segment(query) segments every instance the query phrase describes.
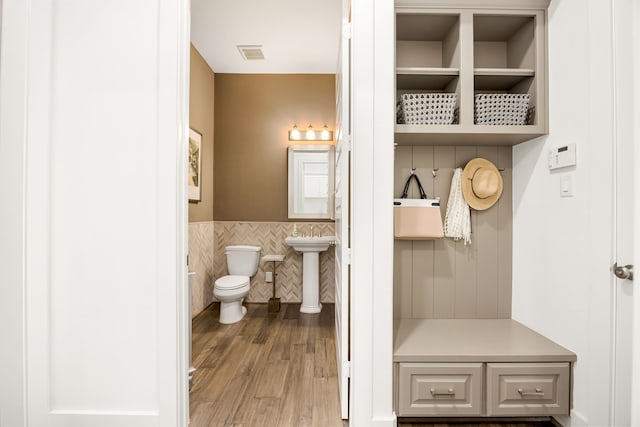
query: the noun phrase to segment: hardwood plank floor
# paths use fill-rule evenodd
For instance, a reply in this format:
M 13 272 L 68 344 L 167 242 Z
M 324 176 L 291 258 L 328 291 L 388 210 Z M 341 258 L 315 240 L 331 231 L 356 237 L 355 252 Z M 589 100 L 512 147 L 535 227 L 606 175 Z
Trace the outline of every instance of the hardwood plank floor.
M 268 313 L 266 304 L 247 304 L 248 311 L 243 321 L 230 325 L 219 324 L 219 304 L 214 304 L 196 317 L 193 323 L 193 365 L 196 369 L 190 394 L 190 427 L 234 426 L 239 427 L 348 427 L 348 422 L 340 420 L 334 332 L 334 304 L 323 304 L 323 311 L 318 314 L 303 314 L 299 312 L 300 304 L 283 304 L 279 313 Z M 553 427 L 552 423 L 538 422 L 473 423 L 472 422 L 398 422 L 398 427 Z
M 243 321 L 230 325 L 219 324 L 219 304 L 214 304 L 196 317 L 193 323 L 193 365 L 196 369 L 190 394 L 190 427 L 229 426 L 256 427 L 260 426 L 289 427 L 307 426 L 316 427 L 349 426 L 340 419 L 334 333 L 334 304 L 323 304 L 323 311 L 318 314 L 304 314 L 299 312 L 300 304 L 283 304 L 279 313 L 268 313 L 266 304 L 246 304 L 248 311 Z

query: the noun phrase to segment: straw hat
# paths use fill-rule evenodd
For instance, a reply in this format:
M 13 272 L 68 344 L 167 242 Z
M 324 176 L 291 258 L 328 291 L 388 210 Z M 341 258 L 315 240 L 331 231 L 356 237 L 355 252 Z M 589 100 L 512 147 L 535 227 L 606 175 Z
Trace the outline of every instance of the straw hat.
M 495 204 L 501 196 L 503 189 L 503 182 L 502 177 L 494 164 L 487 160 L 482 158 L 474 158 L 467 163 L 462 173 L 461 180 L 462 193 L 464 198 L 470 207 L 476 210 L 486 210 Z

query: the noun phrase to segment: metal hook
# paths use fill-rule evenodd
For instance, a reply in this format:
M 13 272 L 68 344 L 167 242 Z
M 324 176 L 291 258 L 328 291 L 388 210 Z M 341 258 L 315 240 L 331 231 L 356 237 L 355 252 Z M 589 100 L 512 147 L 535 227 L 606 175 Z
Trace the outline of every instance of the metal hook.
M 499 173 L 500 172 L 504 172 L 505 170 L 505 168 L 498 168 Z
M 414 175 L 414 174 L 416 170 L 416 168 L 412 168 L 410 174 L 413 175 Z
M 432 174 L 434 178 L 436 178 L 438 174 L 439 168 L 433 168 L 432 170 Z

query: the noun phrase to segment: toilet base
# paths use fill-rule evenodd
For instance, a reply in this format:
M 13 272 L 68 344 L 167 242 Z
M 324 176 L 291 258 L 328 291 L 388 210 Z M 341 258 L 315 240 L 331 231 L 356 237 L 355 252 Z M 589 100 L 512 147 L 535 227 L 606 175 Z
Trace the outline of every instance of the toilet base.
M 247 308 L 242 305 L 243 298 L 237 301 L 229 302 L 220 301 L 220 315 L 219 322 L 222 324 L 230 324 L 235 323 L 239 321 L 244 317 L 247 312 Z

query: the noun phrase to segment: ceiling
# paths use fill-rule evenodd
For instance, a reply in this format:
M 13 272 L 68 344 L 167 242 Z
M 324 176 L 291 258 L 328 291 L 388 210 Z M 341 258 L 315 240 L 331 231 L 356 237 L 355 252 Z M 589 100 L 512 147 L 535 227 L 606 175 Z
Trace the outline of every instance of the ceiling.
M 341 26 L 341 0 L 191 0 L 191 41 L 215 73 L 241 73 L 274 74 L 278 73 L 309 74 L 319 73 L 328 74 L 336 74 Z M 261 45 L 265 60 L 244 60 L 236 45 Z

